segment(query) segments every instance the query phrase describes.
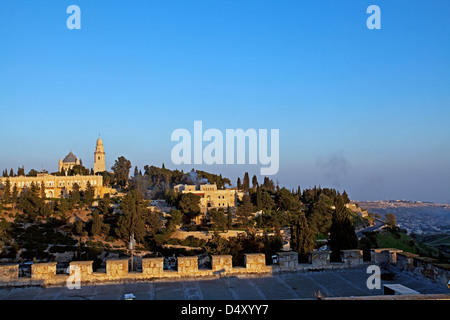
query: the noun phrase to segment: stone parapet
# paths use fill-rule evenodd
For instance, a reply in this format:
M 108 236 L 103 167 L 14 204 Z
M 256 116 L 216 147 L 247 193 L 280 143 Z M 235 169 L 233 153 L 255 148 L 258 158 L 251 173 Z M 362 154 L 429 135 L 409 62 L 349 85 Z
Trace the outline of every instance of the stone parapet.
M 270 272 L 271 268 L 266 266 L 265 257 L 266 256 L 262 253 L 255 253 L 251 254 L 246 254 L 245 257 L 245 268 L 246 272 L 251 273 L 265 273 Z
M 420 257 L 416 254 L 415 254 L 407 252 L 400 252 L 398 253 L 397 254 L 397 267 L 401 270 L 410 271 L 412 272 L 414 268 L 414 258 Z
M 330 265 L 330 255 L 331 251 L 325 250 L 323 251 L 313 251 L 309 252 L 309 263 L 316 267 L 322 267 Z
M 36 280 L 46 280 L 54 278 L 56 275 L 56 267 L 57 263 L 55 262 L 51 262 L 49 263 L 38 263 L 31 265 L 31 279 Z
M 76 272 L 80 272 L 80 275 L 81 279 L 87 279 L 92 275 L 93 271 L 93 261 L 71 261 L 69 265 L 69 269 L 71 273 Z M 78 271 L 73 269 L 78 268 Z
M 164 263 L 164 259 L 163 257 L 160 257 L 156 258 L 143 258 L 142 261 L 142 271 L 143 275 L 151 277 L 161 277 L 164 271 L 163 268 Z
M 374 249 L 371 249 L 371 261 L 377 264 L 383 264 L 394 263 L 394 265 L 397 261 L 397 254 L 398 252 L 402 252 L 403 251 L 398 249 L 392 248 L 378 248 Z
M 341 261 L 345 264 L 349 266 L 352 266 L 359 265 L 363 264 L 363 255 L 362 250 L 341 250 Z
M 245 267 L 240 266 L 232 267 L 232 255 L 215 255 L 211 256 L 212 265 L 210 269 L 198 269 L 198 257 L 194 256 L 182 257 L 177 257 L 177 270 L 163 270 L 164 258 L 142 258 L 142 272 L 129 272 L 128 259 L 106 260 L 106 272 L 93 272 L 93 261 L 74 261 L 70 263 L 69 269 L 71 280 L 77 271 L 82 283 L 110 283 L 164 279 L 175 279 L 195 277 L 213 278 L 224 276 L 254 276 L 272 274 L 280 272 L 303 272 L 317 270 L 337 270 L 362 266 L 366 264 L 362 259 L 362 250 L 342 250 L 341 254 L 342 262 L 336 262 L 330 263 L 330 251 L 316 251 L 310 252 L 309 263 L 298 264 L 298 254 L 294 252 L 278 252 L 278 261 L 276 265 L 266 266 L 265 255 L 261 253 L 245 254 Z M 371 250 L 372 263 L 387 264 L 397 267 L 401 271 L 410 272 L 414 275 L 420 275 L 439 283 L 446 284 L 450 279 L 450 264 L 438 264 L 434 259 L 418 257 L 418 255 L 391 248 Z M 51 263 L 36 263 L 31 266 L 31 277 L 19 277 L 19 265 L 0 265 L 0 287 L 9 286 L 64 286 L 69 278 L 69 274 L 56 274 L 56 262 Z
M 178 257 L 177 260 L 177 267 L 178 273 L 182 276 L 190 275 L 194 275 L 198 273 L 198 257 L 196 256 L 189 256 L 187 257 Z
M 0 282 L 9 282 L 16 281 L 19 277 L 19 266 L 20 265 L 17 264 L 13 265 L 1 265 L 0 268 Z
M 232 272 L 233 267 L 232 264 L 232 256 L 230 255 L 213 255 L 212 258 L 212 271 L 216 274 L 224 274 Z
M 127 278 L 128 274 L 128 263 L 129 265 L 128 259 L 115 259 L 111 260 L 107 260 L 106 263 L 106 273 L 108 277 L 113 279 L 122 278 Z
M 298 253 L 296 252 L 279 252 L 277 253 L 278 261 L 278 265 L 280 270 L 283 271 L 290 271 L 297 270 L 298 268 Z

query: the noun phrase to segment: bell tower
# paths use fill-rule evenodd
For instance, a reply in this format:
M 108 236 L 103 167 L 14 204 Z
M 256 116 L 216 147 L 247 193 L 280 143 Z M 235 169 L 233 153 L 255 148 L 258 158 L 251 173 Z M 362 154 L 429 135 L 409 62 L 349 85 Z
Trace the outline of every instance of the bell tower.
M 100 137 L 99 137 L 96 144 L 96 148 L 94 154 L 94 174 L 105 171 L 105 155 L 103 143 Z

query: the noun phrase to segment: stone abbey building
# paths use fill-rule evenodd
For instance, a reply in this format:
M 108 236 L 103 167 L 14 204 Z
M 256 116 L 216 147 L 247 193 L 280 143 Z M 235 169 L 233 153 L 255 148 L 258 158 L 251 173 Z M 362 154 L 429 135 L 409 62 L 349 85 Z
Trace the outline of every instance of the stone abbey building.
M 181 184 L 174 187 L 174 190 L 178 193 L 192 193 L 198 195 L 200 198 L 200 209 L 202 213 L 206 213 L 208 209 L 215 208 L 223 208 L 226 210 L 228 206 L 231 207 L 236 207 L 238 200 L 242 200 L 242 197 L 244 193 L 235 189 L 230 189 L 218 190 L 216 184 L 192 185 L 185 185 Z
M 111 193 L 113 190 L 103 186 L 103 175 L 96 175 L 96 173 L 105 171 L 105 154 L 102 140 L 99 138 L 97 141 L 96 148 L 94 154 L 94 175 L 82 175 L 68 176 L 67 172 L 76 165 L 82 165 L 82 161 L 71 152 L 64 159 L 60 159 L 58 167 L 60 173 L 63 168 L 66 173 L 65 176 L 60 176 L 44 173 L 40 173 L 34 177 L 21 176 L 9 177 L 0 177 L 0 183 L 4 188 L 8 179 L 12 189 L 15 185 L 19 192 L 25 188 L 29 188 L 33 183 L 40 187 L 43 183 L 45 187 L 45 193 L 47 198 L 59 198 L 68 196 L 69 192 L 72 191 L 74 185 L 77 183 L 81 190 L 86 190 L 88 183 L 94 188 L 96 197 L 100 197 L 107 193 Z

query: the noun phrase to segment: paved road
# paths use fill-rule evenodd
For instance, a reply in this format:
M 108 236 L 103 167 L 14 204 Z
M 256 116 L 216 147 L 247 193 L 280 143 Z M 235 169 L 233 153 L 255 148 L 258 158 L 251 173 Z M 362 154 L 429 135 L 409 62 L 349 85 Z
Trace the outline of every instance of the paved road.
M 124 298 L 124 294 L 131 293 L 139 300 L 272 300 L 295 299 L 314 299 L 316 295 L 320 294 L 327 297 L 341 297 L 360 296 L 383 295 L 383 288 L 371 290 L 367 288 L 366 283 L 368 276 L 365 268 L 332 271 L 286 273 L 268 277 L 259 277 L 243 278 L 233 277 L 204 280 L 180 281 L 150 281 L 138 283 L 105 285 L 82 286 L 80 290 L 70 290 L 66 288 L 47 288 L 35 287 L 0 289 L 0 299 L 9 300 L 74 300 L 120 300 Z M 424 294 L 450 293 L 449 289 L 445 286 L 440 286 L 427 281 L 420 281 L 404 275 L 397 275 L 392 281 L 382 281 L 382 285 L 390 283 L 398 283 Z
M 367 232 L 374 231 L 381 229 L 385 224 L 384 221 L 383 221 L 376 219 L 375 220 L 375 225 L 361 230 L 356 233 L 357 237 L 360 238 L 363 236 L 363 232 Z

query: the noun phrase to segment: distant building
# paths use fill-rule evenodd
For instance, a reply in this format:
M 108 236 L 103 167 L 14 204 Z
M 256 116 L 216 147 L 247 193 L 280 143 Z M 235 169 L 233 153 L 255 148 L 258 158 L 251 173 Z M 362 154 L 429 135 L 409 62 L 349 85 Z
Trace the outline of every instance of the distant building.
M 31 187 L 32 183 L 39 187 L 44 183 L 46 198 L 60 198 L 67 197 L 70 191 L 72 191 L 75 184 L 79 184 L 80 190 L 86 190 L 88 181 L 95 191 L 95 196 L 102 196 L 106 193 L 110 193 L 111 192 L 110 188 L 103 187 L 103 177 L 100 175 L 95 175 L 83 176 L 79 175 L 73 176 L 57 176 L 46 174 L 38 174 L 38 177 L 27 177 L 23 176 L 13 177 L 1 177 L 0 182 L 4 187 L 8 178 L 12 189 L 15 185 L 19 192 L 24 189 Z
M 76 165 L 82 165 L 82 164 L 81 160 L 72 153 L 72 151 L 70 151 L 68 155 L 63 159 L 65 160 L 60 159 L 59 162 L 58 171 L 61 172 L 63 168 L 66 173 L 70 170 Z
M 96 148 L 94 154 L 94 173 L 103 172 L 105 171 L 105 155 L 103 143 L 99 136 L 96 144 Z
M 79 186 L 82 191 L 86 190 L 88 183 L 94 188 L 95 194 L 96 197 L 100 197 L 107 193 L 111 193 L 115 190 L 103 186 L 103 176 L 99 175 L 81 175 L 69 176 L 67 175 L 68 171 L 76 165 L 82 165 L 82 161 L 71 152 L 63 159 L 65 160 L 59 159 L 59 173 L 63 169 L 66 171 L 66 176 L 60 176 L 50 175 L 47 173 L 41 173 L 34 177 L 19 176 L 11 177 L 0 177 L 0 184 L 4 187 L 8 179 L 11 185 L 11 190 L 15 185 L 19 192 L 25 188 L 30 188 L 33 183 L 41 188 L 42 182 L 45 187 L 45 193 L 47 198 L 56 198 L 67 197 L 70 191 L 72 191 L 75 184 Z M 105 154 L 102 140 L 99 137 L 94 154 L 95 155 L 94 168 L 95 173 L 105 171 Z
M 347 203 L 345 206 L 353 212 L 357 214 L 359 216 L 363 218 L 367 217 L 368 215 L 368 211 L 362 209 L 355 204 L 353 203 Z
M 238 200 L 242 200 L 243 192 L 235 189 L 230 189 L 218 190 L 216 184 L 192 185 L 185 185 L 181 184 L 174 187 L 174 190 L 178 193 L 192 193 L 200 196 L 200 208 L 202 213 L 206 212 L 210 208 L 219 208 L 236 207 Z

